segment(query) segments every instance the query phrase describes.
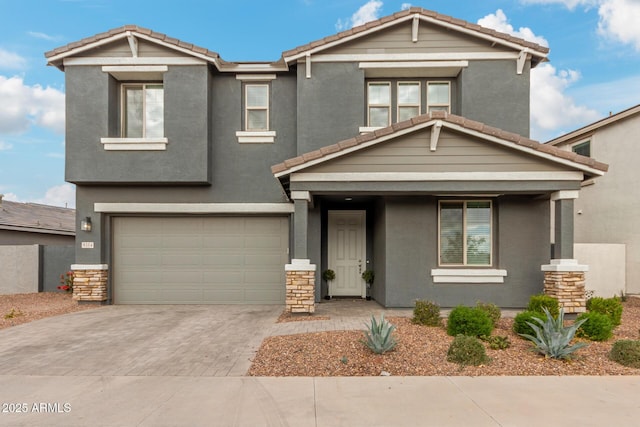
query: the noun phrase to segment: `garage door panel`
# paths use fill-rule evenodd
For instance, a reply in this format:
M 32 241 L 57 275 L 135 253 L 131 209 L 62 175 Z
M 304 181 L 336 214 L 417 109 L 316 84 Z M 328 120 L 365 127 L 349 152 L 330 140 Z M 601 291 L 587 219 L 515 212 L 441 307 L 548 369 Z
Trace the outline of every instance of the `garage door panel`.
M 114 302 L 121 304 L 133 303 L 150 304 L 229 304 L 233 303 L 244 304 L 284 304 L 284 266 L 288 261 L 288 219 L 283 217 L 190 217 L 152 218 L 133 217 L 129 218 L 113 218 Z

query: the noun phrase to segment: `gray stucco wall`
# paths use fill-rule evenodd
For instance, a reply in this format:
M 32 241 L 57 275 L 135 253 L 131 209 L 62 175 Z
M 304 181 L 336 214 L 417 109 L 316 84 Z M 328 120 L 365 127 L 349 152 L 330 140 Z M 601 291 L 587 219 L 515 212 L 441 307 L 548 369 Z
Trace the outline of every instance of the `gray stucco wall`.
M 75 255 L 75 249 L 73 245 L 70 246 L 41 246 L 40 281 L 40 291 L 49 292 L 55 292 L 59 291 L 56 287 L 60 285 L 60 275 L 65 273 L 70 270 L 70 266 L 74 263 Z
M 313 63 L 311 71 L 311 78 L 307 79 L 304 65 L 299 63 L 297 82 L 298 86 L 297 103 L 298 119 L 297 138 L 297 154 L 303 154 L 354 136 L 358 134 L 358 128 L 364 125 L 365 109 L 364 111 L 365 87 L 364 72 L 358 68 L 358 63 Z
M 384 219 L 378 217 L 378 223 L 383 219 L 385 230 L 377 230 L 379 242 L 385 236 L 384 252 L 386 271 L 382 272 L 384 287 L 383 304 L 388 307 L 412 307 L 416 298 L 430 299 L 444 307 L 460 305 L 473 305 L 480 300 L 494 303 L 502 307 L 526 307 L 529 296 L 542 291 L 543 277 L 540 266 L 549 262 L 549 201 L 514 196 L 501 198 L 494 203 L 495 219 L 494 268 L 506 269 L 508 273 L 503 284 L 434 284 L 431 275 L 431 268 L 437 268 L 437 248 L 438 242 L 437 229 L 437 200 L 433 198 L 387 198 L 384 207 Z M 375 248 L 378 257 L 381 249 Z
M 504 60 L 502 61 L 469 61 L 469 66 L 463 69 L 459 76 L 459 83 L 458 100 L 460 104 L 459 114 L 464 117 L 528 137 L 530 130 L 530 64 L 528 60 L 521 75 L 516 74 L 516 60 Z
M 105 151 L 100 141 L 101 137 L 119 137 L 119 94 L 118 85 L 110 75 L 97 66 L 71 66 L 65 68 L 66 86 L 66 180 L 75 183 L 103 183 L 108 182 L 131 183 L 209 183 L 209 167 L 208 109 L 208 67 L 203 66 L 173 66 L 164 74 L 165 108 L 165 135 L 169 141 L 165 151 Z
M 73 245 L 76 236 L 50 234 L 46 233 L 39 233 L 10 230 L 0 230 L 0 245 L 30 245 L 34 244 L 53 245 Z

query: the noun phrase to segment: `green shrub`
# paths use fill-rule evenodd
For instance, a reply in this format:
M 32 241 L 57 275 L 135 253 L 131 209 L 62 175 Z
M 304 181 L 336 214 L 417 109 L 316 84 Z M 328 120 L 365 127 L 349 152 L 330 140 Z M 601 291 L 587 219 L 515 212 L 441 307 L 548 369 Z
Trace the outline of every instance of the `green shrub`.
M 486 303 L 478 301 L 475 307 L 483 311 L 488 315 L 491 320 L 494 327 L 496 327 L 501 317 L 501 312 L 500 308 L 496 305 L 492 303 Z
M 640 368 L 640 341 L 636 340 L 619 340 L 614 343 L 609 355 L 610 359 L 624 366 L 635 368 Z
M 507 336 L 481 336 L 480 339 L 488 343 L 490 348 L 496 350 L 503 350 L 508 348 L 511 346 L 511 342 Z
M 415 306 L 413 312 L 412 323 L 428 326 L 442 326 L 442 320 L 440 316 L 440 307 L 435 303 L 431 301 L 423 300 L 415 300 Z
M 622 304 L 617 297 L 609 298 L 595 297 L 588 300 L 587 301 L 586 307 L 588 311 L 608 315 L 614 327 L 619 326 L 621 322 L 621 318 L 623 309 Z
M 463 365 L 471 365 L 476 366 L 487 363 L 491 360 L 486 356 L 486 350 L 484 346 L 477 338 L 461 334 L 456 336 L 450 346 L 447 353 L 447 361 Z
M 610 319 L 607 315 L 596 312 L 587 312 L 579 315 L 576 320 L 589 319 L 576 331 L 576 336 L 588 339 L 592 341 L 605 341 L 612 337 L 613 325 Z
M 531 296 L 529 302 L 527 310 L 537 312 L 543 314 L 545 308 L 550 312 L 553 317 L 556 317 L 559 313 L 559 305 L 558 300 L 552 297 L 547 295 L 542 294 L 540 295 L 535 295 Z
M 519 313 L 515 316 L 513 324 L 513 331 L 520 335 L 527 334 L 532 335 L 536 332 L 529 326 L 528 322 L 534 322 L 533 319 L 534 318 L 544 319 L 545 318 L 544 314 L 532 311 L 526 311 Z
M 366 341 L 363 341 L 366 346 L 372 351 L 377 354 L 382 354 L 395 348 L 397 344 L 392 332 L 395 330 L 395 326 L 384 319 L 384 315 L 381 315 L 381 319 L 378 323 L 372 314 L 371 323 L 367 327 L 368 330 L 365 333 Z
M 542 320 L 536 317 L 532 319 L 539 325 L 529 322 L 529 326 L 534 329 L 535 335 L 523 334 L 521 335 L 530 340 L 535 344 L 538 351 L 548 357 L 558 359 L 567 359 L 575 351 L 586 346 L 586 343 L 577 343 L 571 346 L 570 344 L 578 328 L 589 319 L 584 319 L 576 322 L 570 326 L 564 327 L 564 310 L 560 309 L 558 316 L 554 317 L 545 307 L 544 309 L 546 320 Z
M 448 317 L 447 332 L 450 336 L 456 336 L 460 334 L 476 337 L 483 335 L 489 336 L 493 329 L 493 325 L 488 315 L 481 309 L 462 306 L 453 308 Z

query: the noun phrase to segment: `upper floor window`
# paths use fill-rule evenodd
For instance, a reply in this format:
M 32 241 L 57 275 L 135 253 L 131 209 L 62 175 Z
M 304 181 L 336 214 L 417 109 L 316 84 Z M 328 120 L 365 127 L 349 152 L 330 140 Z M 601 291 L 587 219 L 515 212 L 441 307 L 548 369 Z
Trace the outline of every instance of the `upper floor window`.
M 372 127 L 385 127 L 390 125 L 391 121 L 391 86 L 390 82 L 370 82 L 368 85 L 368 125 Z
M 122 115 L 123 119 L 122 128 L 122 137 L 127 138 L 160 138 L 164 137 L 164 92 L 162 84 L 154 83 L 143 83 L 141 84 L 123 84 L 123 107 Z
M 269 84 L 245 84 L 245 131 L 265 131 L 269 130 Z
M 590 140 L 583 142 L 572 146 L 571 148 L 573 152 L 580 155 L 589 157 L 591 156 L 590 147 Z
M 420 114 L 420 106 L 421 102 L 420 89 L 420 82 L 398 82 L 397 91 L 397 99 L 398 113 L 397 111 L 398 122 L 407 120 Z
M 438 81 L 436 82 L 432 81 L 427 83 L 427 112 L 438 111 L 443 111 L 450 112 L 450 108 L 451 104 L 450 99 L 450 83 L 445 81 Z
M 441 201 L 439 205 L 439 258 L 441 266 L 490 266 L 492 261 L 492 202 L 485 200 L 472 201 Z

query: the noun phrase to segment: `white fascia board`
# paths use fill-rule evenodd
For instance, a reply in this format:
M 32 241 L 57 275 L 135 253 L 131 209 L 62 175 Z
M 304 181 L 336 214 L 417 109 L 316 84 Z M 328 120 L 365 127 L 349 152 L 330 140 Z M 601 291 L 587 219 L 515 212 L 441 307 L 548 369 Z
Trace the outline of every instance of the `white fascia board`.
M 239 74 L 235 76 L 237 80 L 246 81 L 267 81 L 274 80 L 277 78 L 276 74 Z
M 494 142 L 500 145 L 536 156 L 550 161 L 581 170 L 585 172 L 599 176 L 603 176 L 604 172 L 586 165 L 571 161 L 571 160 L 558 157 L 551 154 L 534 149 L 533 148 L 517 144 L 511 141 L 507 141 L 500 138 L 470 129 L 448 122 L 443 122 L 443 126 L 463 133 Z
M 446 52 L 444 53 L 394 53 L 396 54 L 382 53 L 352 54 L 318 54 L 311 56 L 311 62 L 387 62 L 392 61 L 399 62 L 403 61 L 407 62 L 422 61 L 458 61 L 481 60 L 517 60 L 519 56 L 519 52 Z
M 73 58 L 66 58 L 62 61 L 64 66 L 136 66 L 161 65 L 203 65 L 207 62 L 197 58 L 175 57 L 88 57 L 75 57 Z
M 399 68 L 461 68 L 468 67 L 468 60 L 459 60 L 457 61 L 390 61 L 368 62 L 363 62 L 359 63 L 359 69 L 376 69 Z
M 294 205 L 291 203 L 94 203 L 94 211 L 105 213 L 132 213 L 155 214 L 289 214 L 294 212 Z
M 272 63 L 252 63 L 232 64 L 226 63 L 228 64 L 220 64 L 219 72 L 232 73 L 245 73 L 268 72 L 285 72 L 289 71 L 289 67 L 285 64 L 286 65 L 280 65 Z
M 583 173 L 574 171 L 558 172 L 548 171 L 550 172 L 352 172 L 330 173 L 295 173 L 291 175 L 291 182 L 339 182 L 343 181 L 354 182 L 369 182 L 373 181 L 386 182 L 418 182 L 429 181 L 433 182 L 450 181 L 562 181 L 582 181 Z

